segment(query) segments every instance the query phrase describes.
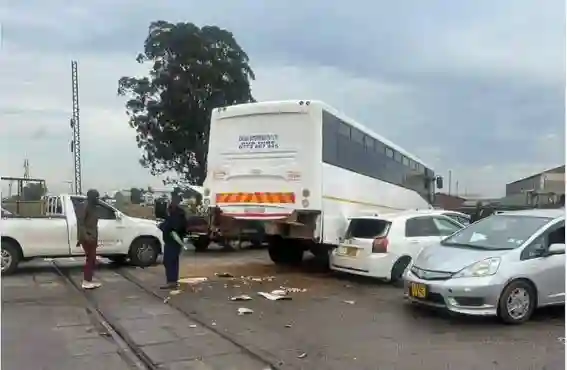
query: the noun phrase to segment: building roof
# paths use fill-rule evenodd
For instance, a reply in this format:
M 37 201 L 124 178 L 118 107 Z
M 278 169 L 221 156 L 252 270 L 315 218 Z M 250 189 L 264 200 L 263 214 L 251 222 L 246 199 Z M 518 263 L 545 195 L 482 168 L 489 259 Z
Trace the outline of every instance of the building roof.
M 565 173 L 565 165 L 561 165 L 561 166 L 556 167 L 537 173 L 514 181 L 507 184 L 508 185 L 514 184 L 519 182 L 522 181 L 536 177 L 546 173 Z

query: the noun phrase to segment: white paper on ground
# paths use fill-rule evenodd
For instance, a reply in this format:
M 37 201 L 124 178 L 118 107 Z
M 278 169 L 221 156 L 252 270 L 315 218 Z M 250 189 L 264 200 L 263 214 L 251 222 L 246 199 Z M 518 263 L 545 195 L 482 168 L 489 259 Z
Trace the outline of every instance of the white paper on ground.
M 291 300 L 291 297 L 289 296 L 276 295 L 274 294 L 263 292 L 258 292 L 258 295 L 262 296 L 267 299 L 270 300 L 274 301 L 279 300 Z

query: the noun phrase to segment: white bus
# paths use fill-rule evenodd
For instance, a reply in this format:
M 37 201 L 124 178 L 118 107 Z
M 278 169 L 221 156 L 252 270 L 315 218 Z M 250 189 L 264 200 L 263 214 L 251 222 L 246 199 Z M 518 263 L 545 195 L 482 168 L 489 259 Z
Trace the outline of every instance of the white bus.
M 262 220 L 269 239 L 269 254 L 276 264 L 293 264 L 302 261 L 304 250 L 311 250 L 315 255 L 327 257 L 330 249 L 338 244 L 346 229 L 349 217 L 369 212 L 377 214 L 402 210 L 430 208 L 435 186 L 442 187 L 442 178 L 434 176 L 433 170 L 417 158 L 394 144 L 321 102 L 315 101 L 274 101 L 238 105 L 214 109 L 210 129 L 207 176 L 204 186 L 204 201 L 219 218 L 229 219 L 234 226 L 240 220 Z

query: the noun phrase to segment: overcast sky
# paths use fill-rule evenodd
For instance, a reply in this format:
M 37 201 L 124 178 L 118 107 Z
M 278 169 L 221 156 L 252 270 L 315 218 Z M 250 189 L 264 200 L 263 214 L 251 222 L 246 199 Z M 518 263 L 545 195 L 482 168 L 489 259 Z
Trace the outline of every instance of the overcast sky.
M 116 96 L 117 80 L 124 75 L 135 75 L 145 72 L 134 60 L 143 45 L 149 23 L 154 20 L 187 21 L 200 25 L 213 24 L 231 30 L 249 55 L 257 78 L 252 87 L 257 100 L 319 98 L 420 157 L 447 180 L 449 169 L 459 184 L 459 192 L 479 193 L 490 196 L 503 194 L 506 183 L 565 162 L 565 8 L 562 0 L 464 0 L 392 1 L 332 0 L 288 1 L 230 0 L 197 1 L 79 0 L 3 0 L 0 5 L 0 21 L 2 25 L 2 47 L 0 54 L 0 165 L 1 175 L 22 175 L 24 157 L 29 158 L 32 176 L 46 178 L 51 190 L 66 190 L 65 180 L 72 179 L 73 170 L 69 144 L 71 133 L 68 122 L 72 112 L 70 59 L 79 60 L 83 171 L 83 187 L 97 187 L 103 191 L 132 186 L 159 186 L 161 182 L 138 164 L 140 154 L 124 113 L 124 100 Z

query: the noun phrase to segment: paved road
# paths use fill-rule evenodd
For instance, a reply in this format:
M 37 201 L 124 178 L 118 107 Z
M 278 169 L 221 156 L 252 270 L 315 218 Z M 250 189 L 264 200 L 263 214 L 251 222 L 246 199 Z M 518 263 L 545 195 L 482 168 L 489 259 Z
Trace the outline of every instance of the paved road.
M 521 326 L 504 326 L 490 319 L 451 318 L 434 312 L 413 309 L 402 303 L 402 290 L 367 280 L 353 279 L 321 272 L 309 265 L 299 270 L 278 269 L 266 260 L 266 251 L 241 251 L 230 253 L 186 254 L 182 269 L 185 277 L 208 277 L 208 281 L 200 284 L 184 285 L 181 293 L 170 297 L 166 306 L 111 270 L 104 270 L 99 275 L 106 286 L 95 293 L 104 308 L 125 324 L 129 333 L 139 344 L 151 349 L 154 357 L 172 368 L 233 369 L 264 369 L 267 361 L 282 369 L 457 369 L 461 370 L 478 369 L 564 369 L 564 346 L 558 338 L 565 336 L 563 308 L 538 312 L 533 321 Z M 3 325 L 8 318 L 9 326 L 2 325 L 4 362 L 8 348 L 17 348 L 19 336 L 44 335 L 49 329 L 22 329 L 21 322 L 34 322 L 33 326 L 57 328 L 62 317 L 75 317 L 79 313 L 68 314 L 72 304 L 62 291 L 36 277 L 43 275 L 32 269 L 2 280 L 3 294 Z M 166 297 L 167 293 L 156 290 L 162 282 L 163 268 L 157 266 L 147 269 L 125 269 L 146 287 Z M 54 354 L 44 356 L 47 361 L 56 358 L 76 342 L 77 335 L 89 332 L 87 324 L 62 337 L 53 343 Z M 293 293 L 290 301 L 269 301 L 257 295 L 258 291 L 270 291 L 281 286 L 306 290 Z M 26 363 L 23 351 L 14 351 L 7 363 L 19 365 L 8 369 L 40 369 Z M 231 302 L 228 297 L 248 293 L 254 300 L 242 302 Z M 24 289 L 22 281 L 33 281 L 33 276 L 38 289 Z M 255 311 L 248 315 L 238 315 L 237 311 L 241 306 Z M 103 351 L 116 361 L 115 348 L 108 347 Z M 214 274 L 230 272 L 236 278 L 220 278 Z M 190 321 L 173 308 L 179 308 L 194 318 Z M 241 345 L 262 358 L 264 362 L 242 350 Z M 122 364 L 96 367 L 120 370 Z M 201 352 L 203 359 L 195 359 L 196 352 Z M 204 337 L 194 337 L 201 332 Z M 200 361 L 199 368 L 194 361 Z

